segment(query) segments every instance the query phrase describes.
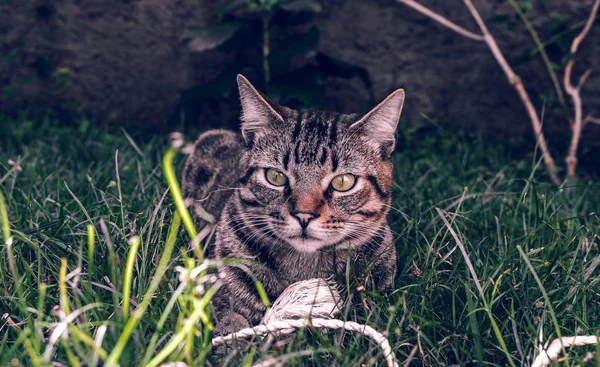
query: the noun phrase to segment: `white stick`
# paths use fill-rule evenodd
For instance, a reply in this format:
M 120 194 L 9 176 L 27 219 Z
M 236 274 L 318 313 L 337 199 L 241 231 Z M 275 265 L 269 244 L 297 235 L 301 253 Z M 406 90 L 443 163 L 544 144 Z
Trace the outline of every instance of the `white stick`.
M 551 362 L 556 360 L 560 354 L 563 346 L 563 344 L 565 348 L 572 346 L 580 346 L 596 344 L 598 343 L 598 338 L 595 336 L 575 336 L 571 337 L 565 337 L 554 339 L 547 349 L 546 351 L 542 351 L 535 359 L 531 367 L 544 367 L 550 365 Z
M 427 16 L 433 19 L 439 23 L 456 32 L 468 38 L 479 41 L 483 41 L 484 37 L 483 36 L 470 31 L 456 24 L 444 17 L 437 13 L 436 13 L 422 5 L 413 0 L 396 0 L 401 3 L 402 3 Z
M 574 64 L 574 58 L 580 44 L 586 36 L 595 20 L 600 4 L 600 0 L 596 0 L 591 11 L 585 26 L 581 33 L 574 39 L 570 49 L 571 57 L 565 69 L 564 78 L 564 86 L 565 90 L 571 97 L 574 109 L 574 120 L 572 130 L 573 131 L 568 155 L 565 160 L 567 164 L 568 175 L 573 178 L 576 176 L 577 156 L 577 151 L 583 127 L 582 112 L 582 102 L 580 93 L 580 89 L 583 83 L 589 74 L 586 72 L 579 82 L 577 87 L 573 86 L 571 82 L 571 76 Z
M 243 339 L 257 335 L 264 335 L 277 332 L 281 334 L 293 333 L 295 329 L 310 326 L 317 328 L 336 329 L 343 329 L 357 332 L 368 337 L 378 344 L 382 350 L 388 366 L 393 367 L 399 367 L 389 342 L 385 336 L 369 326 L 350 321 L 346 322 L 341 320 L 333 319 L 303 319 L 279 321 L 240 330 L 240 331 L 220 337 L 213 338 L 212 343 L 214 347 L 236 339 Z

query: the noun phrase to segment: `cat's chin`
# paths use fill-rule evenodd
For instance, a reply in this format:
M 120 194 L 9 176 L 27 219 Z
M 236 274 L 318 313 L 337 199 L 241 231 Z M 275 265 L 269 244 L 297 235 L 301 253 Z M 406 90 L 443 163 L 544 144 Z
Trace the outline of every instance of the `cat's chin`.
M 292 237 L 287 239 L 288 244 L 293 247 L 297 251 L 303 253 L 315 253 L 320 249 L 328 245 L 328 243 L 322 240 L 315 238 L 308 238 Z

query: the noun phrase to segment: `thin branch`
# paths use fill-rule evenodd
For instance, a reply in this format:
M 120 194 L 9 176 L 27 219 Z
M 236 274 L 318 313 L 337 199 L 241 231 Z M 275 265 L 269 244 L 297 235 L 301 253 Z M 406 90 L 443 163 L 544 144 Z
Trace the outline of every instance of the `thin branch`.
M 526 109 L 529 116 L 539 145 L 542 152 L 543 158 L 551 179 L 556 185 L 560 185 L 560 181 L 556 173 L 556 165 L 549 151 L 541 126 L 541 122 L 538 116 L 529 96 L 520 79 L 514 72 L 504 57 L 497 44 L 478 12 L 470 0 L 463 0 L 479 26 L 484 36 L 482 36 L 466 30 L 438 14 L 421 5 L 413 0 L 396 0 L 399 2 L 411 7 L 441 24 L 468 38 L 485 41 L 496 60 L 503 70 L 509 81 L 514 87 L 518 93 Z
M 542 129 L 540 120 L 528 94 L 520 78 L 514 72 L 504 57 L 494 38 L 490 33 L 477 10 L 470 0 L 464 0 L 465 4 L 469 9 L 484 35 L 484 40 L 487 44 L 495 58 L 503 70 L 509 81 L 517 91 L 528 113 L 543 156 L 544 161 L 549 173 L 551 179 L 556 185 L 560 185 L 560 181 L 556 173 L 556 166 L 547 145 Z
M 536 45 L 548 72 L 554 86 L 558 99 L 560 103 L 564 108 L 565 105 L 565 101 L 563 93 L 557 76 L 555 72 L 548 56 L 546 52 L 543 44 L 533 26 L 521 8 L 516 2 L 515 0 L 509 0 L 509 2 L 512 6 L 521 19 L 523 23 L 529 32 Z
M 225 344 L 229 341 L 248 338 L 257 335 L 265 335 L 273 333 L 286 334 L 291 334 L 297 329 L 309 326 L 316 328 L 337 329 L 343 329 L 356 332 L 368 337 L 378 344 L 389 367 L 398 367 L 398 363 L 387 338 L 381 333 L 369 326 L 350 321 L 346 321 L 335 319 L 329 319 L 316 318 L 312 319 L 299 319 L 278 321 L 243 329 L 234 333 L 223 336 L 216 337 L 212 339 L 212 345 L 217 346 Z
M 427 16 L 436 21 L 442 25 L 468 38 L 479 41 L 483 41 L 484 37 L 483 36 L 470 31 L 452 22 L 446 18 L 439 14 L 434 12 L 413 0 L 396 0 L 401 3 L 402 3 Z
M 572 336 L 570 337 L 565 337 L 554 339 L 550 344 L 547 349 L 538 355 L 533 362 L 532 367 L 542 367 L 549 366 L 552 361 L 556 361 L 561 352 L 562 348 L 567 348 L 573 346 L 580 346 L 597 344 L 599 339 L 595 336 Z
M 600 118 L 596 118 L 590 115 L 587 115 L 583 122 L 583 124 L 584 126 L 588 124 L 589 123 L 597 124 L 600 125 Z
M 581 90 L 586 81 L 591 74 L 591 70 L 589 69 L 588 68 L 580 78 L 579 80 L 576 88 L 579 90 Z
M 596 0 L 591 11 L 585 27 L 577 37 L 573 41 L 570 49 L 571 57 L 565 69 L 564 80 L 564 87 L 566 91 L 571 97 L 574 108 L 574 122 L 572 128 L 572 137 L 568 155 L 565 160 L 567 164 L 568 172 L 568 176 L 572 178 L 576 178 L 577 152 L 583 126 L 582 115 L 582 102 L 580 94 L 580 87 L 587 77 L 585 73 L 581 78 L 577 88 L 571 84 L 571 76 L 574 65 L 574 57 L 580 44 L 586 36 L 595 20 L 600 4 L 600 0 Z

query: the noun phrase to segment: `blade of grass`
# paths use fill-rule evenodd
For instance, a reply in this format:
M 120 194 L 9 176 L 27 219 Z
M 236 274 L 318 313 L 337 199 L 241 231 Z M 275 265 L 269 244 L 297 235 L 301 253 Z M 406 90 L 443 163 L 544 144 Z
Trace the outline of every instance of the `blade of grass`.
M 61 307 L 66 317 L 71 313 L 70 308 L 67 292 L 66 282 L 67 268 L 67 259 L 62 257 L 61 261 L 61 265 L 59 275 L 59 285 L 60 301 Z
M 145 366 L 148 367 L 156 367 L 174 351 L 190 332 L 198 320 L 206 319 L 205 309 L 218 289 L 218 286 L 213 286 L 207 290 L 204 296 L 200 300 L 194 299 L 194 304 L 195 308 L 192 314 L 187 319 L 182 328 L 178 333 L 174 335 L 169 343 Z
M 120 210 L 121 218 L 121 228 L 125 228 L 125 218 L 124 213 L 123 200 L 121 188 L 121 183 L 119 169 L 118 152 L 119 154 L 118 148 L 115 152 L 115 171 L 117 183 L 118 198 Z
M 436 208 L 437 213 L 440 216 L 451 235 L 460 249 L 468 269 L 479 292 L 481 298 L 483 302 L 495 335 L 511 367 L 516 367 L 510 353 L 507 348 L 506 344 L 495 319 L 488 304 L 485 294 L 482 288 L 477 275 L 463 244 L 441 210 Z
M 8 211 L 5 202 L 3 194 L 1 190 L 0 191 L 0 214 L 2 222 L 1 221 L 2 227 L 2 231 L 4 239 L 3 243 L 7 243 L 10 237 L 11 237 L 10 226 L 8 215 Z
M 147 349 L 143 360 L 142 365 L 147 365 L 150 360 L 160 334 L 168 318 L 171 314 L 173 307 L 175 306 L 179 296 L 184 292 L 187 285 L 188 284 L 183 281 L 173 293 L 170 299 L 162 313 L 160 318 L 156 326 L 156 330 L 153 334 Z
M 140 244 L 140 238 L 136 236 L 128 240 L 130 247 L 129 254 L 128 254 L 124 277 L 123 292 L 123 320 L 127 320 L 129 316 L 130 295 L 131 291 L 131 286 L 133 274 L 133 269 L 134 267 L 138 249 Z
M 537 274 L 529 259 L 525 253 L 520 245 L 516 245 L 520 255 L 526 263 L 536 282 L 543 296 L 549 311 L 555 331 L 559 340 L 561 340 L 562 351 L 565 359 L 567 366 L 569 365 L 568 358 L 568 354 L 565 349 L 562 343 L 562 337 L 559 324 L 554 310 L 550 299 L 541 280 Z
M 170 148 L 164 156 L 163 161 L 163 168 L 165 176 L 178 212 L 190 237 L 193 242 L 194 249 L 198 249 L 198 256 L 201 262 L 204 260 L 204 256 L 197 240 L 197 232 L 192 219 L 186 207 L 175 172 L 173 161 L 176 153 L 176 149 Z
M 123 331 L 116 344 L 106 361 L 105 366 L 110 367 L 116 367 L 120 364 L 118 362 L 132 333 L 137 326 L 150 304 L 155 292 L 162 280 L 163 276 L 167 269 L 176 240 L 181 222 L 181 218 L 178 212 L 175 212 L 173 218 L 169 231 L 165 245 L 164 250 L 150 285 L 143 298 L 141 303 L 131 315 L 126 323 Z
M 472 334 L 474 338 L 475 348 L 475 352 L 477 359 L 477 363 L 479 367 L 483 366 L 483 362 L 485 361 L 484 356 L 482 340 L 480 332 L 480 327 L 477 319 L 477 315 L 475 311 L 475 305 L 473 301 L 471 291 L 469 287 L 467 282 L 464 283 L 465 288 L 465 292 L 467 299 L 467 304 L 469 312 L 468 316 Z

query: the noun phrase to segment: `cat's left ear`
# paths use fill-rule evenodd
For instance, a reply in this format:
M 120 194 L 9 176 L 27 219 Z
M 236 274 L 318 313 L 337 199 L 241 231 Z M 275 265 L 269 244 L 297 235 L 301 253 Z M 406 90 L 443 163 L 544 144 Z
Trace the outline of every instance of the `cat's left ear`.
M 241 127 L 242 135 L 245 141 L 250 144 L 257 133 L 268 128 L 271 122 L 284 122 L 284 120 L 279 112 L 276 111 L 277 106 L 255 88 L 243 75 L 239 74 L 237 80 L 242 108 L 242 113 L 241 117 L 242 123 Z
M 390 155 L 394 148 L 395 142 L 395 133 L 400 117 L 405 97 L 404 89 L 398 89 L 392 93 L 383 101 L 365 115 L 358 121 L 352 124 L 350 128 L 358 130 L 362 136 L 367 136 L 372 142 L 381 146 L 386 155 Z

